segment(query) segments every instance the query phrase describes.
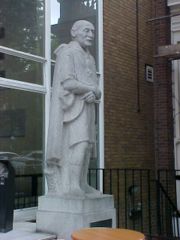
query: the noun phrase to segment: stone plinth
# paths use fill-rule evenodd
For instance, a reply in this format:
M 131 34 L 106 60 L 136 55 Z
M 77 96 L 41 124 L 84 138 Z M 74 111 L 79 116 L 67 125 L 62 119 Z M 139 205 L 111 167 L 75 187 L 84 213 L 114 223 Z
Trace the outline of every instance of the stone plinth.
M 6 233 L 0 233 L 0 240 L 55 240 L 56 238 L 56 236 L 54 234 L 52 235 L 41 233 L 37 233 L 36 230 L 36 225 L 35 223 L 25 222 L 14 222 L 13 225 L 13 230 Z
M 37 215 L 37 231 L 45 232 L 47 233 L 56 234 L 58 238 L 62 238 L 67 240 L 71 240 L 71 235 L 73 231 L 86 227 L 97 226 L 107 226 L 106 224 L 112 227 L 116 227 L 116 214 L 115 212 L 113 196 L 109 195 L 102 195 L 98 196 L 93 195 L 89 195 L 83 198 L 79 197 L 73 198 L 53 196 L 47 196 L 39 197 L 39 201 Z

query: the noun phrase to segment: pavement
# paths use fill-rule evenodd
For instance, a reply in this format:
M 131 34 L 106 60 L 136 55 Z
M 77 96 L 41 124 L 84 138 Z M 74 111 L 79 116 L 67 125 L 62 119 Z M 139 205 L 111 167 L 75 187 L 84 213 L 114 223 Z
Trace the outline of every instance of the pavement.
M 36 225 L 35 223 L 25 222 L 15 222 L 12 230 L 6 233 L 0 233 L 0 240 L 55 240 L 56 238 L 56 236 L 54 235 L 46 234 L 44 233 L 36 232 Z

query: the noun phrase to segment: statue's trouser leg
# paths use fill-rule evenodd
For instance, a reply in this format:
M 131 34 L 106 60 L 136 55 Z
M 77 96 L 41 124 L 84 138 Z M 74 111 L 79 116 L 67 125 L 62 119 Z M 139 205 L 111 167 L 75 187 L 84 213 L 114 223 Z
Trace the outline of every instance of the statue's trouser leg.
M 92 144 L 89 144 L 89 145 L 86 152 L 85 160 L 83 166 L 82 174 L 81 185 L 82 189 L 86 192 L 84 193 L 94 193 L 98 194 L 96 193 L 100 194 L 100 192 L 95 189 L 88 184 L 87 179 L 89 168 L 89 164 L 92 151 Z
M 88 147 L 86 150 L 85 156 L 85 160 L 83 164 L 83 167 L 81 179 L 81 185 L 82 189 L 86 192 L 86 188 L 88 185 L 87 181 L 88 173 L 90 159 L 92 148 L 90 143 Z
M 63 190 L 63 194 L 83 195 L 85 193 L 84 192 L 81 188 L 81 183 L 83 167 L 85 159 L 86 152 L 88 147 L 88 142 L 82 142 L 74 145 L 69 148 L 62 167 L 62 180 Z

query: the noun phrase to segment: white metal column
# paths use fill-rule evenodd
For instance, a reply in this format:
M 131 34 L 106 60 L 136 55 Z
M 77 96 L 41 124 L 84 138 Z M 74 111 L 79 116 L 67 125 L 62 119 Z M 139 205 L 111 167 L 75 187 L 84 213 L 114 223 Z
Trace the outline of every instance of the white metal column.
M 104 167 L 104 58 L 103 39 L 103 0 L 98 0 L 98 54 L 100 79 L 99 86 L 100 84 L 100 89 L 102 93 L 101 100 L 99 107 L 99 167 L 103 169 Z M 100 176 L 100 191 L 104 190 L 103 189 L 103 175 L 101 171 Z
M 173 100 L 174 120 L 174 147 L 175 169 L 180 169 L 180 60 L 177 60 L 172 62 L 172 83 L 173 97 L 172 102 Z M 173 44 L 177 44 L 180 40 L 180 16 L 176 16 L 171 18 L 171 43 Z M 168 5 L 170 9 L 171 14 L 175 14 L 179 12 L 180 12 L 180 0 L 168 0 Z M 179 181 L 176 182 L 177 196 L 177 206 L 179 210 L 180 208 L 180 185 Z
M 51 9 L 50 0 L 45 0 L 45 57 L 47 60 L 45 64 L 44 65 L 44 84 L 46 89 L 45 104 L 45 136 L 45 160 L 46 158 L 47 140 L 48 129 L 49 123 L 50 106 L 51 88 Z M 45 193 L 47 193 L 47 185 L 45 180 Z

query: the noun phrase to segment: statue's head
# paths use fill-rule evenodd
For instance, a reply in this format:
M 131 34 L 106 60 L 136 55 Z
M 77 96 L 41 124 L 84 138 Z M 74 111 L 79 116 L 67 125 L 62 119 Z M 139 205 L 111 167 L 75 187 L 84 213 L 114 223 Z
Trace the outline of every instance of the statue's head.
M 73 40 L 79 42 L 79 43 L 82 48 L 86 48 L 92 45 L 93 44 L 94 36 L 94 32 L 95 28 L 94 28 L 93 24 L 85 20 L 79 20 L 74 23 L 71 30 L 71 35 Z

